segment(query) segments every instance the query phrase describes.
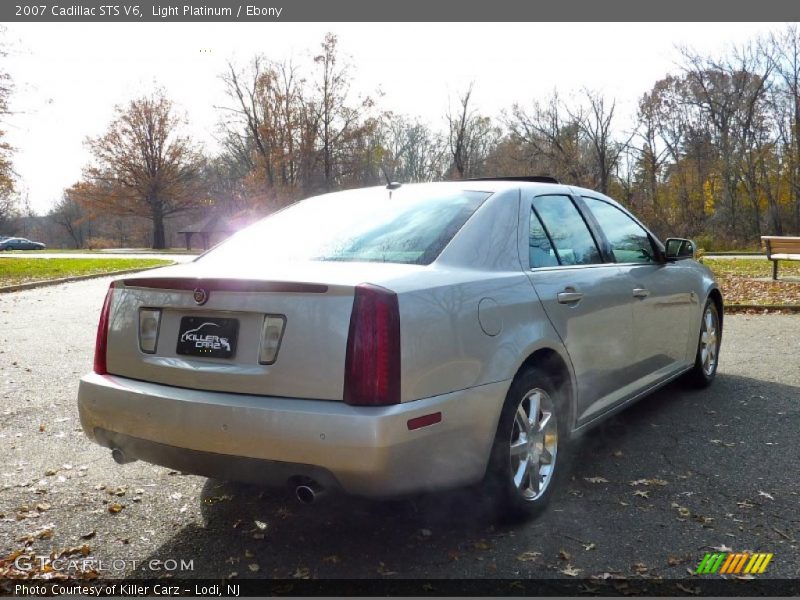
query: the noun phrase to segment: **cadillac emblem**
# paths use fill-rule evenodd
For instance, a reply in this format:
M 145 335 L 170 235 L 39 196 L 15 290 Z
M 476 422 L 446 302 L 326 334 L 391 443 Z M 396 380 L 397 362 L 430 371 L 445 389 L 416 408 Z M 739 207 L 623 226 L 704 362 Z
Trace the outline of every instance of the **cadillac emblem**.
M 193 293 L 193 297 L 196 304 L 201 305 L 205 304 L 208 300 L 209 294 L 205 289 L 201 288 L 196 288 Z

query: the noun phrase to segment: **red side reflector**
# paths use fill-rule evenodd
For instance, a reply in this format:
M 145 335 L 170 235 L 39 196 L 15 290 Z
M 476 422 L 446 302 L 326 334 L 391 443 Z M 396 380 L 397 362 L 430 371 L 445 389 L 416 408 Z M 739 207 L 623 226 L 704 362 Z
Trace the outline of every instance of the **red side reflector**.
M 111 302 L 115 285 L 113 281 L 110 285 L 105 298 L 101 312 L 96 335 L 96 343 L 94 359 L 94 372 L 101 375 L 107 374 L 106 354 Z
M 407 425 L 409 430 L 413 430 L 417 429 L 438 423 L 442 421 L 442 415 L 441 411 L 436 413 L 430 414 L 408 420 Z

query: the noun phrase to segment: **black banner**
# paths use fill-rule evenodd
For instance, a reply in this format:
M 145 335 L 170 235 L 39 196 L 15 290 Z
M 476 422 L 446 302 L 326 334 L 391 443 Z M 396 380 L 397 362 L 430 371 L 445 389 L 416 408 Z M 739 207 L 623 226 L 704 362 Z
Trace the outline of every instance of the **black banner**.
M 267 596 L 424 596 L 502 596 L 525 597 L 594 595 L 599 596 L 628 596 L 635 595 L 658 596 L 800 596 L 800 581 L 788 579 L 724 579 L 716 576 L 696 579 L 545 579 L 538 580 L 482 579 L 433 579 L 429 580 L 395 579 L 365 580 L 293 580 L 247 579 L 215 580 L 138 579 L 120 580 L 7 580 L 0 582 L 2 594 L 18 596 L 39 596 L 72 595 L 104 597 L 113 596 L 201 596 L 234 597 Z

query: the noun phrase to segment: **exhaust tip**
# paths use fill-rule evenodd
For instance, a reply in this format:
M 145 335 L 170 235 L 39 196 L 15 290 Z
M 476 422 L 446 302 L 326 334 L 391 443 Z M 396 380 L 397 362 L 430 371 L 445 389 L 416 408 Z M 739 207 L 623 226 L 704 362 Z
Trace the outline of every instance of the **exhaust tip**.
M 128 456 L 122 449 L 118 448 L 113 448 L 111 452 L 113 460 L 119 465 L 130 463 L 135 461 L 136 459 Z
M 315 482 L 298 485 L 295 489 L 295 495 L 299 502 L 306 504 L 311 504 L 317 500 L 321 496 L 325 493 L 325 489 Z
M 316 497 L 316 493 L 310 486 L 306 485 L 301 485 L 296 487 L 295 494 L 299 501 L 304 504 L 311 504 L 315 501 Z

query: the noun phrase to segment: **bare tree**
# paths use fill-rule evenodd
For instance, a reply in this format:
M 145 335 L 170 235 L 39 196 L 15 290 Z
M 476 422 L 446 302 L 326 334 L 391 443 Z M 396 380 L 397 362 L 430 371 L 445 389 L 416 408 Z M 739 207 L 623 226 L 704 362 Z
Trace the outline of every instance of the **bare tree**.
M 449 108 L 446 117 L 448 128 L 448 141 L 452 161 L 451 168 L 452 174 L 462 179 L 480 174 L 483 164 L 500 137 L 499 129 L 494 126 L 489 118 L 481 115 L 471 105 L 473 84 L 470 84 L 465 92 L 459 97 L 456 109 Z
M 575 113 L 570 112 L 571 117 L 580 129 L 589 145 L 594 163 L 595 179 L 595 187 L 599 186 L 599 190 L 604 194 L 608 193 L 610 179 L 612 174 L 615 170 L 621 153 L 632 137 L 623 142 L 618 142 L 613 139 L 612 123 L 616 106 L 616 102 L 612 99 L 609 103 L 600 93 L 584 89 L 588 105 L 579 107 Z
M 88 226 L 89 218 L 83 208 L 72 196 L 68 189 L 62 197 L 54 206 L 50 211 L 48 215 L 52 221 L 63 228 L 67 233 L 75 248 L 84 248 L 85 239 L 92 234 Z
M 587 149 L 582 137 L 581 127 L 565 107 L 557 91 L 554 91 L 544 103 L 534 102 L 530 110 L 526 110 L 517 104 L 513 105 L 510 116 L 506 117 L 506 124 L 512 137 L 519 141 L 529 161 L 543 166 L 545 173 L 577 185 L 589 185 L 591 179 L 586 158 Z

